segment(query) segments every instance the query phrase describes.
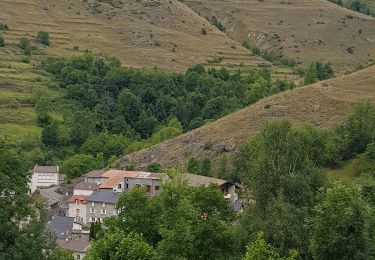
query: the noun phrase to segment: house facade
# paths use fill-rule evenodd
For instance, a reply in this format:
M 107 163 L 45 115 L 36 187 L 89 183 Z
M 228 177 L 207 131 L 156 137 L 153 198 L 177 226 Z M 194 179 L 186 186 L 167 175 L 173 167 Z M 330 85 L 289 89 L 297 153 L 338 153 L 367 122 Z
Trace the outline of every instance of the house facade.
M 100 184 L 104 182 L 107 178 L 101 176 L 108 170 L 102 169 L 100 170 L 93 170 L 83 175 L 82 178 L 83 182 L 90 183 L 95 183 L 99 185 Z
M 60 184 L 59 167 L 57 166 L 40 166 L 36 165 L 32 171 L 32 176 L 29 182 L 29 191 L 30 193 L 34 193 L 38 188 L 46 188 L 51 186 L 58 185 Z
M 89 223 L 100 221 L 107 217 L 111 216 L 115 216 L 119 213 L 116 208 L 116 204 L 121 194 L 122 193 L 118 193 L 111 191 L 99 191 L 94 192 L 87 200 L 87 207 L 86 211 L 87 213 L 87 217 L 86 222 Z
M 81 195 L 90 196 L 94 191 L 98 189 L 98 185 L 94 182 L 92 183 L 84 182 L 80 182 L 74 187 L 73 191 L 73 195 Z
M 110 170 L 109 170 L 101 176 L 102 179 L 107 178 L 103 183 L 99 185 L 99 190 L 104 191 L 123 192 L 127 193 L 132 191 L 136 187 L 143 187 L 146 189 L 148 196 L 155 196 L 159 194 L 161 186 L 163 182 L 169 180 L 169 176 L 163 173 L 156 173 L 137 171 Z
M 224 198 L 228 199 L 230 202 L 234 202 L 238 201 L 238 195 L 236 189 L 241 188 L 236 184 L 229 181 L 210 177 L 192 174 L 185 174 L 184 176 L 190 186 L 207 186 L 211 184 L 217 185 L 220 189 L 220 190 L 223 194 Z
M 87 222 L 87 206 L 88 196 L 84 195 L 74 195 L 67 200 L 68 206 L 68 216 L 74 218 L 75 221 L 84 224 L 88 223 Z

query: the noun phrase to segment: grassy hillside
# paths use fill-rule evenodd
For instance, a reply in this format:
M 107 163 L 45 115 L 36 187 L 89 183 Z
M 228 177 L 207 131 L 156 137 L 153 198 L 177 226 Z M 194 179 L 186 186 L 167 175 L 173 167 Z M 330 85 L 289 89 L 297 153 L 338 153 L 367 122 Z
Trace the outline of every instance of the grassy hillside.
M 138 67 L 152 67 L 157 66 L 164 69 L 181 71 L 193 64 L 204 63 L 217 57 L 222 59 L 222 64 L 233 66 L 243 65 L 251 67 L 269 63 L 256 56 L 251 56 L 249 52 L 239 44 L 232 40 L 186 6 L 175 0 L 158 0 L 150 1 L 146 0 L 112 1 L 106 1 L 90 0 L 86 1 L 72 0 L 68 1 L 26 0 L 0 1 L 0 22 L 6 23 L 11 29 L 4 34 L 5 40 L 9 43 L 17 43 L 22 36 L 33 38 L 39 30 L 48 31 L 51 37 L 51 46 L 45 49 L 46 53 L 52 55 L 72 55 L 81 53 L 88 49 L 97 54 L 119 57 L 124 65 Z M 206 34 L 201 33 L 203 29 Z
M 36 126 L 36 115 L 34 105 L 41 95 L 52 97 L 59 95 L 58 91 L 51 88 L 52 84 L 51 80 L 47 77 L 43 76 L 40 72 L 31 65 L 18 62 L 2 60 L 0 63 L 0 138 L 4 138 L 9 141 L 20 142 L 37 140 L 40 136 L 41 129 Z
M 193 131 L 153 147 L 123 157 L 118 163 L 118 168 L 130 163 L 138 167 L 144 167 L 152 162 L 157 162 L 166 167 L 174 167 L 185 170 L 188 158 L 192 156 L 200 158 L 206 157 L 214 161 L 223 153 L 233 153 L 241 142 L 245 141 L 268 121 L 275 120 L 290 119 L 293 123 L 310 122 L 318 126 L 332 126 L 341 121 L 349 110 L 353 102 L 360 100 L 369 100 L 375 103 L 375 91 L 374 87 L 375 81 L 375 66 L 349 75 L 285 92 L 262 100 L 246 108 Z
M 248 1 L 228 0 L 222 1 L 200 0 L 184 0 L 185 3 L 202 16 L 210 19 L 214 16 L 225 28 L 225 32 L 232 38 L 239 42 L 248 41 L 253 45 L 263 50 L 281 51 L 285 57 L 292 58 L 306 66 L 310 62 L 318 59 L 327 62 L 331 62 L 336 70 L 345 71 L 359 63 L 363 64 L 375 58 L 375 22 L 374 18 L 354 12 L 324 0 L 303 1 L 295 0 L 286 2 L 273 0 L 267 1 L 252 0 Z

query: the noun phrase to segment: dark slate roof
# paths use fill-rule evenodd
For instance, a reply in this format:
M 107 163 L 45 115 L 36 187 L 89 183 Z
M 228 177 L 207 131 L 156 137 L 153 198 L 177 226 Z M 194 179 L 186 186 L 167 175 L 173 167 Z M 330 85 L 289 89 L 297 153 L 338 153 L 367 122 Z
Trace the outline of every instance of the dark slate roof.
M 50 229 L 56 233 L 58 239 L 65 239 L 67 236 L 66 231 L 68 230 L 69 234 L 73 228 L 74 218 L 72 217 L 54 216 L 49 225 Z
M 81 240 L 70 240 L 66 241 L 65 239 L 57 239 L 57 244 L 61 247 L 67 250 L 69 250 L 75 252 L 83 253 L 87 252 L 87 251 L 89 247 L 89 243 L 85 241 Z
M 106 171 L 105 169 L 100 169 L 102 170 L 93 170 L 83 175 L 85 177 L 98 178 L 102 176 Z
M 103 203 L 116 204 L 121 194 L 120 193 L 116 193 L 112 191 L 96 191 L 88 198 L 88 202 L 99 202 Z
M 81 182 L 77 184 L 74 188 L 74 189 L 83 190 L 92 190 L 92 191 L 97 189 L 98 187 L 99 186 L 95 183 L 94 183 Z
M 58 173 L 59 171 L 59 167 L 57 166 L 40 166 L 36 165 L 33 170 L 33 172 L 42 173 Z

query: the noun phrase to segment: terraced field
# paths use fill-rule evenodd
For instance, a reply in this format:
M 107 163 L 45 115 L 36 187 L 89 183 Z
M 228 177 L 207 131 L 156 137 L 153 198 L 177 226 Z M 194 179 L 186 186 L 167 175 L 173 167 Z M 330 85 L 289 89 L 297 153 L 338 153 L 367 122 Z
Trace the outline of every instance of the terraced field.
M 41 95 L 47 96 L 52 98 L 60 94 L 59 92 L 50 88 L 52 83 L 50 79 L 40 74 L 32 65 L 8 60 L 2 60 L 0 63 L 0 137 L 13 142 L 35 141 L 40 138 L 41 129 L 37 125 L 36 118 L 37 118 L 34 106 Z
M 313 0 L 309 1 L 295 0 L 285 1 L 271 0 L 267 1 L 249 0 L 244 1 L 238 0 L 186 0 L 185 3 L 203 17 L 210 18 L 214 16 L 224 25 L 225 31 L 230 37 L 238 42 L 248 41 L 253 45 L 265 51 L 275 51 L 282 52 L 284 56 L 291 58 L 305 66 L 313 61 L 319 60 L 332 63 L 336 71 L 344 72 L 358 64 L 367 64 L 371 59 L 375 59 L 375 22 L 374 18 L 354 12 L 324 0 Z
M 95 0 L 86 1 L 72 0 L 68 1 L 46 0 L 0 0 L 0 22 L 7 23 L 10 28 L 4 35 L 7 42 L 15 45 L 23 35 L 33 40 L 39 30 L 50 32 L 51 44 L 48 48 L 39 47 L 49 55 L 74 55 L 89 50 L 96 54 L 100 54 L 118 57 L 125 65 L 135 67 L 152 67 L 157 66 L 164 69 L 179 71 L 184 70 L 191 65 L 204 62 L 217 56 L 222 56 L 226 64 L 238 65 L 242 62 L 256 67 L 266 61 L 260 58 L 251 56 L 249 51 L 220 31 L 179 1 L 173 0 L 129 0 L 117 7 Z

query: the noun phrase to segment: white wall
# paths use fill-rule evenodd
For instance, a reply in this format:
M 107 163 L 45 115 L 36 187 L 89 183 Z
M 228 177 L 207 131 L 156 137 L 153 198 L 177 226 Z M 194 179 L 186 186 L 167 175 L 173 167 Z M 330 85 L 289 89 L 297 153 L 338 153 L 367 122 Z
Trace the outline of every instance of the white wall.
M 31 193 L 35 192 L 36 191 L 38 187 L 49 187 L 55 185 L 59 185 L 59 173 L 42 173 L 34 172 L 29 183 L 29 188 Z
M 68 216 L 70 217 L 74 217 L 74 218 L 78 217 L 81 218 L 76 220 L 78 221 L 82 221 L 83 224 L 86 224 L 87 216 L 86 210 L 87 208 L 86 204 L 83 204 L 77 199 L 75 203 L 69 203 L 68 207 Z M 77 209 L 79 209 L 79 216 L 77 216 Z M 78 200 L 78 204 L 77 203 Z
M 82 195 L 89 196 L 95 191 L 89 190 L 84 190 L 78 189 L 74 189 L 73 191 L 73 195 Z

